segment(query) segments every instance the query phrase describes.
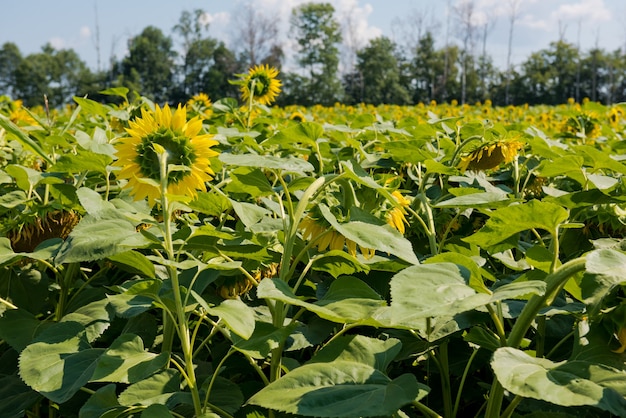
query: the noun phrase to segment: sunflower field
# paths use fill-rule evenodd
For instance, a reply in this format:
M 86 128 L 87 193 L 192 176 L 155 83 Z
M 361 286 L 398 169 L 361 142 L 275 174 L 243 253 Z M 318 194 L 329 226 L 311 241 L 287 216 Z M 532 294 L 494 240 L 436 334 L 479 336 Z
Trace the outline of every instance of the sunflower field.
M 409 106 L 271 107 L 281 88 L 276 69 L 260 66 L 236 77 L 241 100 L 196 95 L 186 104 L 159 104 L 121 87 L 106 90 L 107 103 L 76 96 L 74 106 L 25 108 L 19 100 L 0 97 L 0 417 L 474 417 L 626 417 L 626 240 L 626 106 L 572 101 L 559 106 L 493 107 L 489 102 L 470 105 L 432 103 Z

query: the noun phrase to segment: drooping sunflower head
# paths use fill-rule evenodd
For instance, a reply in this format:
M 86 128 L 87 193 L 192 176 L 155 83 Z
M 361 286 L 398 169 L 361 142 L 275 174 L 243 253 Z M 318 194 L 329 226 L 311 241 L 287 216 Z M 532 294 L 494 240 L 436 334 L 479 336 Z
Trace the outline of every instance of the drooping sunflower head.
M 187 120 L 186 107 L 179 106 L 174 112 L 167 104 L 162 108 L 157 105 L 154 111 L 141 109 L 141 117 L 129 122 L 129 126 L 126 130 L 128 136 L 121 139 L 116 145 L 118 160 L 112 164 L 122 169 L 117 173 L 117 179 L 128 179 L 127 184 L 123 187 L 130 189 L 130 193 L 137 201 L 147 197 L 151 206 L 160 196 L 160 156 L 156 148 L 166 150 L 168 167 L 174 167 L 167 172 L 167 193 L 194 198 L 199 190 L 206 191 L 205 182 L 210 180 L 213 173 L 209 159 L 218 153 L 210 148 L 218 143 L 211 139 L 211 135 L 201 134 L 202 120 L 198 117 Z
M 519 152 L 524 146 L 523 142 L 516 140 L 511 140 L 507 141 L 499 141 L 488 143 L 476 149 L 467 155 L 462 157 L 458 167 L 463 172 L 468 169 L 475 171 L 492 169 L 503 163 L 508 163 L 513 161 Z
M 279 71 L 268 65 L 257 65 L 249 70 L 248 74 L 244 76 L 240 89 L 243 101 L 248 102 L 251 98 L 255 101 L 263 105 L 269 105 L 274 101 L 281 90 L 281 81 L 277 79 Z
M 402 234 L 406 233 L 405 232 L 405 224 L 409 224 L 406 218 L 407 212 L 405 208 L 410 205 L 410 201 L 405 197 L 397 190 L 391 193 L 392 197 L 395 199 L 399 206 L 395 206 L 390 209 L 387 213 L 386 218 L 387 223 Z
M 314 219 L 313 217 L 307 216 L 301 221 L 299 226 L 302 232 L 303 239 L 310 241 L 316 240 L 314 246 L 321 252 L 327 250 L 336 250 L 343 251 L 345 247 L 350 255 L 356 257 L 358 247 L 363 256 L 367 259 L 372 258 L 376 250 L 362 247 L 355 242 L 345 237 L 340 233 L 333 229 L 331 225 L 327 224 L 321 219 Z

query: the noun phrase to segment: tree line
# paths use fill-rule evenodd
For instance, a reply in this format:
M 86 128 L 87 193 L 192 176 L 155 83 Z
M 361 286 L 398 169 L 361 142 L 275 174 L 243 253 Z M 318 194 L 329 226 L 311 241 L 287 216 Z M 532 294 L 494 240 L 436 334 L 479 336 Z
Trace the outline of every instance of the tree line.
M 597 47 L 584 51 L 560 37 L 546 48 L 533 53 L 517 66 L 510 65 L 510 53 L 515 14 L 510 15 L 509 55 L 506 69 L 497 69 L 485 48 L 489 25 L 479 27 L 472 23 L 473 1 L 468 1 L 455 11 L 456 42 L 450 42 L 447 28 L 445 45 L 436 47 L 436 27 L 424 25 L 425 15 L 414 16 L 405 25 L 406 33 L 401 44 L 383 35 L 358 48 L 354 39 L 345 39 L 334 7 L 328 3 L 307 3 L 293 9 L 290 19 L 290 35 L 297 43 L 296 53 L 288 70 L 279 73 L 284 88 L 276 104 L 329 105 L 336 103 L 407 104 L 456 101 L 467 104 L 490 99 L 494 105 L 559 104 L 571 98 L 578 100 L 585 98 L 607 104 L 626 101 L 626 55 L 620 50 L 609 52 Z M 27 106 L 41 105 L 45 94 L 51 107 L 71 102 L 73 96 L 87 96 L 95 100 L 102 99 L 98 92 L 108 88 L 124 86 L 159 103 L 182 103 L 202 91 L 214 99 L 239 96 L 238 87 L 229 82 L 237 74 L 246 72 L 255 65 L 267 64 L 280 70 L 286 63 L 284 49 L 278 41 L 278 20 L 257 11 L 249 3 L 237 18 L 237 35 L 232 47 L 208 35 L 208 24 L 203 19 L 203 10 L 184 11 L 169 35 L 151 25 L 128 41 L 128 54 L 120 59 L 112 58 L 108 69 L 92 71 L 73 49 L 55 49 L 48 43 L 38 52 L 24 56 L 15 43 L 7 42 L 0 48 L 0 93 L 22 101 Z M 477 44 L 481 41 L 483 50 L 478 52 Z M 512 5 L 519 4 L 519 0 L 508 0 Z M 342 63 L 342 53 L 350 57 Z

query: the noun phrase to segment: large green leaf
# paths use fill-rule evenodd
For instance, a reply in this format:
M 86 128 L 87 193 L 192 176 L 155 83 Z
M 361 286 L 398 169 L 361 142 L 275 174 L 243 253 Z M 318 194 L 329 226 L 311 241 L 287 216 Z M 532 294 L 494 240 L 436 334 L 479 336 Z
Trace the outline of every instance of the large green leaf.
M 210 404 L 214 405 L 227 412 L 234 415 L 236 411 L 240 409 L 245 399 L 238 385 L 227 379 L 217 376 L 214 381 L 208 400 Z M 212 378 L 210 376 L 202 386 L 201 392 L 205 392 Z
M 156 354 L 148 352 L 144 349 L 143 341 L 139 336 L 130 334 L 123 334 L 116 338 L 100 357 L 97 362 L 91 381 L 96 382 L 108 382 L 135 383 L 151 375 L 166 366 L 169 360 L 169 353 L 164 353 Z
M 120 416 L 126 407 L 120 405 L 117 399 L 116 387 L 113 383 L 100 388 L 84 403 L 79 412 L 79 418 L 106 417 L 111 418 Z
M 393 380 L 371 366 L 344 360 L 327 363 L 312 363 L 297 368 L 264 388 L 249 399 L 247 403 L 302 416 L 329 417 L 355 417 L 390 416 L 403 406 L 423 397 L 428 393 L 428 388 L 417 382 L 413 374 L 405 374 Z
M 222 153 L 219 157 L 220 160 L 226 164 L 235 166 L 258 167 L 256 168 L 277 169 L 287 172 L 295 172 L 299 173 L 315 171 L 313 165 L 302 159 L 291 156 L 287 157 L 270 156 L 250 154 L 234 154 Z
M 340 224 L 325 205 L 321 204 L 318 207 L 324 217 L 333 227 L 338 232 L 346 238 L 353 241 L 364 248 L 374 249 L 397 257 L 412 264 L 420 264 L 410 242 L 399 232 L 388 225 L 382 226 L 359 221 L 354 221 L 346 223 Z
M 580 283 L 584 302 L 593 306 L 591 310 L 595 312 L 603 298 L 617 286 L 626 282 L 626 255 L 615 250 L 609 249 L 601 249 L 592 252 L 586 256 L 586 272 L 583 276 Z
M 229 329 L 242 338 L 247 339 L 251 337 L 255 328 L 255 317 L 252 308 L 247 305 L 239 299 L 229 299 L 222 301 L 219 305 L 211 306 L 196 292 L 192 290 L 192 294 L 196 300 L 209 314 L 221 318 Z
M 391 280 L 391 304 L 388 310 L 380 311 L 383 315 L 379 319 L 385 318 L 389 321 L 391 326 L 399 326 L 411 328 L 421 328 L 424 319 L 439 316 L 451 317 L 457 314 L 471 310 L 489 303 L 490 295 L 483 293 L 478 293 L 468 285 L 469 279 L 469 271 L 462 267 L 451 263 L 435 263 L 412 266 L 405 269 L 393 276 Z
M 108 260 L 125 271 L 145 277 L 150 278 L 155 277 L 155 266 L 146 256 L 139 252 L 131 250 L 109 256 Z
M 163 404 L 172 407 L 181 402 L 182 399 L 180 389 L 180 373 L 172 369 L 167 369 L 131 385 L 118 396 L 119 403 L 126 406 L 139 405 L 149 406 L 155 404 Z
M 31 148 L 38 155 L 44 159 L 47 163 L 52 164 L 52 161 L 37 141 L 36 141 L 23 132 L 20 127 L 13 123 L 10 119 L 3 115 L 0 115 L 0 127 L 4 128 L 8 133 L 12 135 L 21 143 L 26 146 Z
M 325 295 L 315 303 L 306 302 L 294 294 L 286 282 L 275 278 L 262 280 L 257 289 L 257 294 L 259 298 L 279 300 L 287 304 L 299 306 L 315 313 L 322 318 L 339 323 L 359 323 L 365 325 L 377 326 L 378 322 L 372 319 L 373 315 L 382 307 L 386 306 L 386 302 L 375 292 L 363 282 L 353 277 L 345 276 L 334 281 Z
M 323 127 L 319 124 L 314 122 L 304 122 L 299 124 L 287 127 L 280 130 L 274 135 L 261 143 L 264 146 L 279 145 L 283 148 L 288 149 L 293 148 L 293 144 L 302 143 L 314 147 L 317 141 L 324 133 Z
M 42 332 L 33 343 L 26 347 L 20 355 L 19 367 L 20 375 L 25 383 L 51 400 L 60 403 L 67 401 L 83 386 L 88 382 L 92 375 L 99 357 L 105 349 L 92 349 L 88 344 L 83 326 L 75 322 L 63 322 Z
M 123 245 L 124 241 L 137 234 L 135 226 L 131 223 L 122 219 L 97 219 L 89 215 L 83 218 L 70 234 L 60 249 L 55 259 L 56 264 L 99 260 L 128 250 L 131 249 Z
M 0 416 L 4 418 L 21 418 L 25 416 L 25 411 L 38 401 L 41 395 L 31 389 L 15 374 L 12 375 L 0 376 L 0 405 Z
M 277 348 L 282 341 L 285 341 L 296 327 L 296 323 L 278 328 L 269 323 L 257 321 L 252 335 L 247 340 L 235 334 L 231 336 L 233 343 L 233 348 L 250 356 L 257 359 L 263 359 L 268 356 L 272 349 Z M 269 279 L 264 279 L 264 281 Z
M 623 395 L 608 387 L 606 383 L 626 387 L 626 372 L 606 366 L 577 361 L 567 361 L 556 363 L 546 359 L 532 357 L 520 350 L 508 347 L 495 350 L 491 364 L 497 379 L 505 389 L 519 396 L 537 399 L 563 406 L 581 406 L 585 405 L 594 406 L 618 416 L 626 416 L 626 399 Z
M 354 274 L 358 272 L 367 272 L 371 269 L 367 265 L 360 263 L 356 258 L 345 252 L 340 250 L 332 250 L 317 257 L 312 264 L 312 270 L 321 271 L 328 273 L 337 279 L 340 276 Z
M 33 314 L 22 309 L 12 309 L 6 311 L 0 318 L 0 338 L 6 342 L 18 352 L 21 352 L 33 339 L 37 333 L 38 333 L 49 324 L 36 318 Z
M 484 226 L 476 233 L 464 239 L 464 241 L 477 245 L 485 249 L 491 248 L 520 232 L 532 229 L 540 229 L 545 230 L 552 234 L 556 233 L 559 226 L 567 220 L 569 216 L 568 211 L 562 207 L 553 203 L 531 200 L 529 203 L 517 204 L 498 209 L 490 213 L 490 217 Z
M 391 338 L 384 340 L 358 335 L 351 335 L 349 336 L 343 336 L 334 340 L 325 346 L 311 359 L 310 363 L 327 363 L 340 360 L 349 361 L 368 365 L 382 372 L 384 372 L 394 359 L 400 352 L 402 345 L 399 339 Z
M 253 197 L 260 197 L 269 195 L 273 193 L 273 190 L 265 174 L 260 169 L 252 167 L 240 167 L 233 170 L 229 173 L 231 181 L 224 189 L 226 192 L 233 193 L 245 193 L 250 195 Z
M 99 173 L 106 174 L 108 164 L 110 164 L 113 160 L 110 156 L 89 151 L 82 150 L 77 154 L 65 154 L 60 157 L 50 169 L 53 172 L 77 173 L 91 171 L 95 171 Z

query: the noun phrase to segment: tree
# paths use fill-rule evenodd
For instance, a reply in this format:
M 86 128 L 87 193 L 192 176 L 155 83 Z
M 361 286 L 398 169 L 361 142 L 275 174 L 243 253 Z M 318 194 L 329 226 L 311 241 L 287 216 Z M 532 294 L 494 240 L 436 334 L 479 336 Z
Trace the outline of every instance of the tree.
M 531 54 L 529 58 L 522 63 L 521 88 L 517 90 L 518 97 L 514 97 L 514 102 L 518 103 L 541 104 L 556 104 L 565 103 L 569 97 L 574 97 L 578 55 L 578 51 L 576 47 L 564 41 L 551 42 L 549 48 Z
M 396 55 L 396 45 L 388 38 L 384 36 L 371 40 L 367 46 L 357 52 L 357 62 L 356 67 L 360 80 L 360 96 L 353 97 L 358 101 L 375 104 L 407 104 L 410 100 L 409 94 L 405 87 L 400 84 L 400 72 Z
M 14 96 L 15 92 L 14 91 L 16 83 L 16 71 L 22 62 L 23 60 L 21 53 L 16 44 L 8 42 L 2 45 L 0 52 L 0 94 L 11 96 Z
M 277 42 L 279 30 L 278 31 L 280 21 L 273 17 L 267 16 L 259 12 L 258 8 L 253 7 L 252 2 L 247 2 L 241 11 L 238 15 L 236 33 L 236 44 L 241 46 L 240 55 L 240 60 L 249 68 L 259 64 L 266 63 L 280 69 L 280 62 L 277 58 L 282 56 L 282 48 Z
M 306 3 L 292 10 L 291 26 L 298 44 L 298 64 L 308 71 L 308 79 L 302 87 L 306 93 L 306 98 L 304 104 L 320 104 L 329 105 L 340 99 L 341 93 L 341 84 L 338 78 L 339 50 L 338 45 L 341 41 L 340 25 L 334 17 L 335 10 L 330 3 Z
M 177 72 L 180 85 L 178 90 L 174 94 L 178 98 L 184 100 L 188 97 L 198 92 L 194 82 L 198 80 L 203 67 L 208 56 L 209 60 L 217 44 L 217 40 L 207 39 L 203 39 L 203 35 L 210 25 L 203 20 L 204 10 L 197 9 L 192 13 L 188 11 L 183 11 L 178 22 L 173 28 L 173 32 L 179 35 L 182 39 L 182 52 L 179 57 L 180 61 Z
M 514 30 L 515 23 L 517 19 L 519 11 L 519 6 L 522 0 L 508 0 L 509 12 L 509 25 L 508 42 L 506 63 L 505 90 L 505 104 L 510 104 L 509 91 L 512 67 L 511 66 L 512 44 L 513 40 Z
M 15 69 L 14 89 L 15 95 L 23 100 L 26 106 L 33 106 L 42 104 L 46 95 L 50 107 L 58 107 L 71 101 L 72 97 L 81 93 L 80 88 L 82 81 L 89 77 L 90 73 L 86 65 L 74 50 L 70 49 L 55 50 L 50 44 L 46 44 L 40 53 L 32 54 L 23 59 Z
M 138 88 L 140 93 L 158 102 L 164 102 L 168 100 L 173 85 L 174 63 L 175 53 L 172 49 L 172 40 L 163 34 L 161 30 L 153 26 L 148 26 L 137 36 L 131 39 L 128 46 L 129 54 L 122 60 L 123 84 L 134 88 Z

